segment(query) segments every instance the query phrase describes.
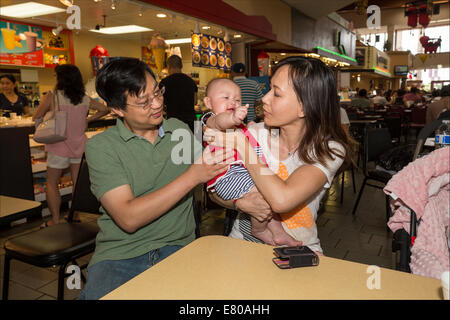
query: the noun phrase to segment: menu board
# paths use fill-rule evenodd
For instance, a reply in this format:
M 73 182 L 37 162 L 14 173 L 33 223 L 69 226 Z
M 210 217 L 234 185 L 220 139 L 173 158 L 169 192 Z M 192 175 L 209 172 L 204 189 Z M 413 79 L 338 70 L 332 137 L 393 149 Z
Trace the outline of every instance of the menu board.
M 22 24 L 9 22 L 0 20 L 0 27 L 1 31 L 0 38 L 0 64 L 5 65 L 31 66 L 40 67 L 44 67 L 44 56 L 43 52 L 44 42 L 42 38 L 42 28 Z
M 232 49 L 231 42 L 226 42 L 221 38 L 199 33 L 193 33 L 191 37 L 192 53 L 192 64 L 193 66 L 219 69 L 227 71 L 231 70 L 231 53 Z

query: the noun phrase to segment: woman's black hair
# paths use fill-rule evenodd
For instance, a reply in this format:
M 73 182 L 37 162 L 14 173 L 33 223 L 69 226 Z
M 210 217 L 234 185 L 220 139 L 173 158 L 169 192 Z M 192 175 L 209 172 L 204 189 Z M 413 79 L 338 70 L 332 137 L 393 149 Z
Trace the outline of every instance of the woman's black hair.
M 70 102 L 74 105 L 81 103 L 85 94 L 85 89 L 80 71 L 76 66 L 69 64 L 63 64 L 55 67 L 55 71 L 57 79 L 56 89 L 63 91 L 65 96 L 69 98 Z
M 9 74 L 5 74 L 0 76 L 0 81 L 2 78 L 6 78 L 9 79 L 14 85 L 14 90 L 15 94 L 19 94 L 17 87 L 15 84 L 16 84 L 16 79 L 13 75 Z
M 126 109 L 128 95 L 138 96 L 144 91 L 147 84 L 146 81 L 146 74 L 149 73 L 152 77 L 156 79 L 154 74 L 146 63 L 136 58 L 121 58 L 111 61 L 102 67 L 99 72 L 96 79 L 96 90 L 99 95 L 107 104 L 107 106 L 124 110 Z
M 283 66 L 289 66 L 289 80 L 297 96 L 298 100 L 302 103 L 306 126 L 304 135 L 298 149 L 298 153 L 301 160 L 308 164 L 311 164 L 317 161 L 326 167 L 327 158 L 331 159 L 336 156 L 344 159 L 345 163 L 352 162 L 353 145 L 354 141 L 349 137 L 341 125 L 340 108 L 338 101 L 336 83 L 335 77 L 333 71 L 326 66 L 323 62 L 317 59 L 297 56 L 283 59 L 277 64 L 273 74 Z M 329 141 L 335 141 L 341 144 L 345 150 L 345 156 L 329 146 Z

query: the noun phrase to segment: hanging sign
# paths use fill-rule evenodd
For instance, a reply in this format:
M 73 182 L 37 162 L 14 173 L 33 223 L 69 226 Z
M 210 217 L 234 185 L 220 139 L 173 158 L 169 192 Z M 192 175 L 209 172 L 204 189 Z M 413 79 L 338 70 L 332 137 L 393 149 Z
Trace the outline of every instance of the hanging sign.
M 5 65 L 30 66 L 39 67 L 44 67 L 44 57 L 43 53 L 44 41 L 42 38 L 42 28 L 31 26 L 24 24 L 14 23 L 0 20 L 0 27 L 1 31 L 0 38 L 0 64 Z
M 225 41 L 221 38 L 199 33 L 193 33 L 191 37 L 192 57 L 192 66 L 220 69 L 228 72 L 231 68 L 231 53 L 232 49 L 231 42 Z

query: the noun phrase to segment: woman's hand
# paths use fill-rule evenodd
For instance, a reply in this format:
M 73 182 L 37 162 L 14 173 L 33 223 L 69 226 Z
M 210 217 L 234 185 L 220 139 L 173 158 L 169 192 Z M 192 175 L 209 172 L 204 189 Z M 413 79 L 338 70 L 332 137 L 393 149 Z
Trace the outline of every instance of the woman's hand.
M 229 165 L 234 161 L 234 153 L 231 149 L 226 152 L 224 150 L 219 150 L 215 152 L 211 152 L 210 148 L 208 146 L 203 152 L 201 157 L 199 157 L 189 169 L 192 172 L 194 179 L 197 179 L 198 183 L 204 183 L 208 181 L 227 170 Z
M 268 220 L 272 217 L 272 211 L 270 206 L 264 198 L 259 192 L 255 191 L 254 192 L 250 192 L 246 194 L 241 198 L 236 201 L 236 207 L 240 210 L 252 216 L 256 219 L 261 222 Z

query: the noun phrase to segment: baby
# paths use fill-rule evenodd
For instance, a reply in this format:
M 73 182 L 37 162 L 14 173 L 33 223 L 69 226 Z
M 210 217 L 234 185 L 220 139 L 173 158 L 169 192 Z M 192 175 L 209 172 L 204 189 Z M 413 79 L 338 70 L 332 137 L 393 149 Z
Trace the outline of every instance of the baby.
M 242 123 L 247 114 L 248 105 L 244 106 L 241 105 L 241 94 L 239 86 L 230 79 L 218 78 L 210 81 L 207 86 L 204 101 L 205 105 L 213 112 L 206 113 L 202 118 L 203 124 L 210 128 L 221 130 L 239 128 L 249 140 L 250 143 L 263 162 L 265 161 L 262 151 L 257 142 Z M 216 177 L 207 183 L 207 191 L 216 192 L 223 200 L 239 199 L 248 192 L 258 192 L 250 175 L 244 166 L 239 155 L 235 152 L 235 161 L 228 171 Z M 269 221 L 260 222 L 255 218 L 251 216 L 252 235 L 270 245 L 281 245 L 294 246 L 301 245 L 301 242 L 296 240 L 285 232 L 281 224 L 278 214 L 273 213 L 273 218 Z

